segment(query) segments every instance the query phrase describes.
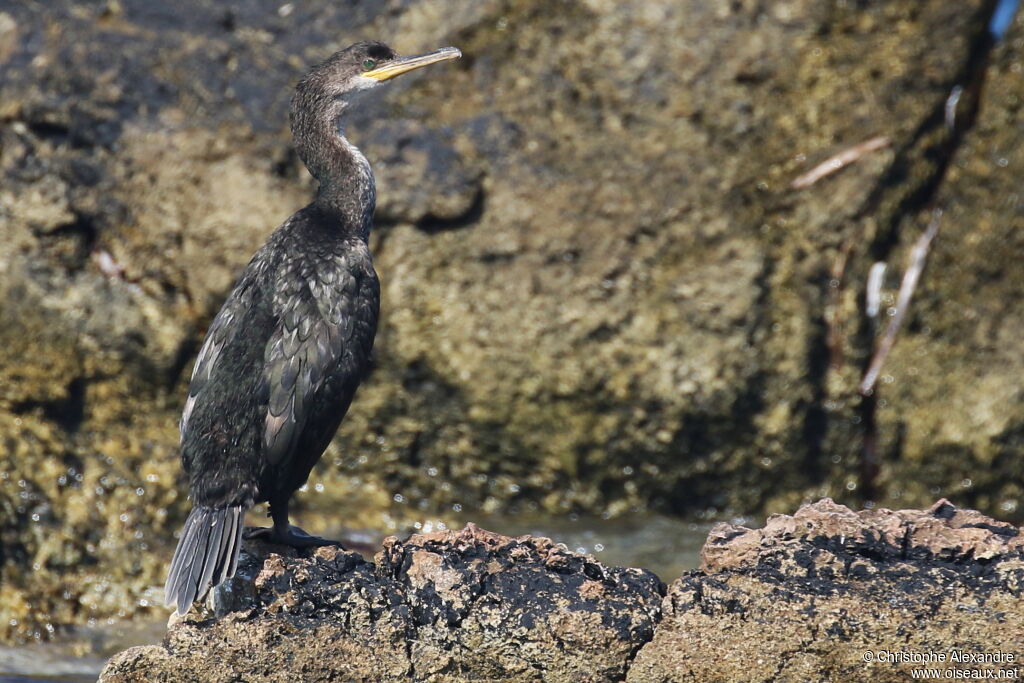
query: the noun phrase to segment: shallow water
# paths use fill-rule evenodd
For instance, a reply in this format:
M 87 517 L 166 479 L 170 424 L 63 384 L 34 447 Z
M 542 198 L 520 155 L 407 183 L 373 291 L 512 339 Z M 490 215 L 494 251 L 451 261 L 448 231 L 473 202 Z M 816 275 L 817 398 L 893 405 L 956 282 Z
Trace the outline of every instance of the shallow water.
M 166 620 L 152 621 L 123 621 L 101 626 L 75 628 L 51 642 L 37 643 L 16 647 L 0 646 L 0 683 L 37 683 L 44 682 L 81 683 L 95 681 L 106 659 L 113 654 L 131 646 L 157 643 L 163 636 Z
M 574 516 L 559 519 L 545 518 L 475 518 L 475 522 L 479 527 L 511 536 L 527 534 L 547 537 L 564 544 L 571 551 L 590 554 L 606 565 L 640 567 L 652 570 L 667 584 L 685 571 L 697 567 L 701 548 L 713 523 L 705 522 L 698 523 L 658 516 L 647 516 L 628 519 L 607 520 Z M 742 524 L 746 520 L 733 520 Z
M 668 583 L 685 571 L 699 565 L 699 552 L 711 523 L 697 523 L 657 516 L 649 516 L 617 520 L 571 516 L 559 519 L 537 518 L 477 517 L 473 520 L 482 528 L 512 536 L 527 534 L 550 537 L 575 552 L 588 553 L 607 565 L 650 568 Z M 0 646 L 0 683 L 34 683 L 47 682 L 76 683 L 94 681 L 109 656 L 130 646 L 158 643 L 163 636 L 165 620 L 153 622 L 121 622 L 103 626 L 78 628 L 52 642 L 32 644 L 15 648 Z M 378 547 L 385 533 L 371 532 L 347 532 L 325 535 L 350 541 L 354 545 Z M 437 531 L 446 527 L 442 522 L 428 521 L 419 524 L 418 531 Z

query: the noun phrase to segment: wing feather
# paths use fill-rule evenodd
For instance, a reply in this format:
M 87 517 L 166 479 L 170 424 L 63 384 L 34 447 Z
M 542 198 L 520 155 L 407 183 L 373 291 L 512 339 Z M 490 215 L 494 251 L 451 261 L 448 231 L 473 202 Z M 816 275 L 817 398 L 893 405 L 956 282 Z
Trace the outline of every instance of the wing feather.
M 246 273 L 253 279 L 240 281 L 210 326 L 194 367 L 180 426 L 183 441 L 196 407 L 203 402 L 203 392 L 215 374 L 218 361 L 238 331 L 245 328 L 246 310 L 240 292 L 249 287 L 265 292 L 269 306 L 267 313 L 276 322 L 263 348 L 263 369 L 255 388 L 255 402 L 263 412 L 263 459 L 270 464 L 277 464 L 294 454 L 316 401 L 316 397 L 329 379 L 357 382 L 359 377 L 346 378 L 343 372 L 360 373 L 362 363 L 353 363 L 350 357 L 368 358 L 376 327 L 379 288 L 365 245 L 352 245 L 316 259 L 306 250 L 288 262 L 267 265 L 276 273 L 268 283 L 259 273 Z
M 188 423 L 196 404 L 211 378 L 220 355 L 234 331 L 233 323 L 240 312 L 239 298 L 234 291 L 214 319 L 210 326 L 193 368 L 187 397 L 179 425 L 180 436 L 183 440 L 188 427 Z
M 353 337 L 358 327 L 364 334 L 368 332 L 371 345 L 376 323 L 377 289 L 368 259 L 362 263 L 350 254 L 342 254 L 320 261 L 313 270 L 307 260 L 293 269 L 283 268 L 274 299 L 274 311 L 279 324 L 265 346 L 264 372 L 260 390 L 267 398 L 264 435 L 264 456 L 269 463 L 276 464 L 292 456 L 304 429 L 317 395 L 328 378 L 336 375 L 345 354 L 354 352 Z M 360 280 L 373 279 L 371 289 L 360 291 Z M 355 319 L 370 315 L 369 329 Z M 363 304 L 368 290 L 372 301 Z

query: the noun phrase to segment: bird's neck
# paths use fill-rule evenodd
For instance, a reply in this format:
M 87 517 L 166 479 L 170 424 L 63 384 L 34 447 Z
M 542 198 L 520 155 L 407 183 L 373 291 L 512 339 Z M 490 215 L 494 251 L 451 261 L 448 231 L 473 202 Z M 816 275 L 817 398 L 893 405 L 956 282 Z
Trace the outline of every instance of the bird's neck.
M 336 121 L 323 119 L 317 125 L 318 130 L 296 137 L 297 152 L 311 173 L 320 183 L 314 204 L 325 212 L 338 218 L 342 229 L 348 232 L 358 232 L 362 239 L 367 240 L 376 201 L 375 183 L 372 170 L 365 156 L 345 138 Z

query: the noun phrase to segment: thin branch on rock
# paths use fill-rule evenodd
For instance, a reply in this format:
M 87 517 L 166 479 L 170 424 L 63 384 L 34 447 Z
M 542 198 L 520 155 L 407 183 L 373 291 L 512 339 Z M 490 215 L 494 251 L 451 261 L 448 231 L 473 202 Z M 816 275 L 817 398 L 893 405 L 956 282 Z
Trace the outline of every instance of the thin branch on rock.
M 877 136 L 847 149 L 831 157 L 793 180 L 790 186 L 793 189 L 803 189 L 855 162 L 870 152 L 886 147 L 890 144 L 890 139 L 885 136 Z
M 938 231 L 942 213 L 941 209 L 933 209 L 931 220 L 926 230 L 918 239 L 910 253 L 909 264 L 902 280 L 896 304 L 896 310 L 889 323 L 859 387 L 860 393 L 866 396 L 873 392 L 883 365 L 890 352 L 907 313 L 915 289 L 922 273 L 931 244 Z

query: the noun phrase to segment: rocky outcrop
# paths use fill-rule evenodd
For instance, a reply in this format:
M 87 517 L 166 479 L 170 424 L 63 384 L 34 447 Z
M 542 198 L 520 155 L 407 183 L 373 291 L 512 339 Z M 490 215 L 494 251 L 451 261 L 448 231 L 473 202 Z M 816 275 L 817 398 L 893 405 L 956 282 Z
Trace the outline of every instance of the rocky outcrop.
M 334 547 L 299 556 L 279 548 L 248 546 L 238 575 L 203 613 L 173 620 L 164 645 L 129 649 L 110 660 L 100 681 L 356 680 L 487 681 L 671 681 L 908 680 L 914 655 L 944 653 L 938 669 L 1018 669 L 1021 661 L 991 662 L 999 653 L 1016 656 L 1024 637 L 1024 539 L 1018 528 L 941 501 L 928 510 L 872 510 L 856 512 L 825 499 L 788 516 L 773 516 L 761 530 L 719 524 L 705 543 L 702 567 L 676 580 L 668 589 L 649 571 L 606 567 L 589 556 L 570 553 L 544 538 L 506 538 L 469 525 L 461 531 L 417 535 L 404 542 L 389 539 L 373 565 Z M 986 653 L 991 659 L 980 664 L 949 659 Z
M 457 44 L 467 56 L 455 66 L 396 83 L 349 124 L 375 166 L 381 196 L 373 247 L 384 286 L 376 366 L 333 447 L 296 507 L 309 516 L 378 528 L 452 510 L 621 513 L 652 508 L 672 513 L 782 511 L 809 497 L 861 495 L 859 453 L 868 437 L 879 446 L 875 497 L 883 504 L 918 505 L 948 494 L 991 513 L 1020 516 L 1024 422 L 1020 399 L 1021 276 L 1020 149 L 1020 23 L 996 51 L 974 128 L 953 145 L 943 120 L 948 94 L 982 62 L 990 1 L 784 2 L 456 0 L 279 3 L 276 7 L 182 0 L 170 11 L 140 0 L 93 2 L 6 3 L 0 11 L 0 515 L 0 639 L 30 636 L 64 624 L 147 612 L 187 506 L 176 450 L 176 425 L 191 364 L 206 327 L 239 270 L 271 229 L 309 198 L 312 185 L 292 154 L 285 123 L 288 92 L 304 67 L 357 38 L 384 38 L 404 52 Z M 932 260 L 867 419 L 856 387 L 874 340 L 861 310 L 867 269 L 878 260 L 890 262 L 882 298 L 889 302 L 921 209 L 937 199 L 947 210 Z M 813 166 L 876 135 L 889 142 L 842 171 L 796 191 L 790 182 Z
M 722 524 L 713 530 L 704 548 L 702 568 L 675 581 L 669 589 L 655 638 L 643 647 L 629 671 L 629 681 L 910 681 L 913 669 L 961 670 L 986 670 L 1024 672 L 1019 649 L 1024 640 L 1024 539 L 1019 528 L 940 501 L 928 510 L 872 510 L 854 512 L 827 499 L 800 509 L 794 516 L 772 516 L 763 529 L 754 530 Z M 968 654 L 998 657 L 979 663 L 970 661 Z M 944 661 L 921 659 L 934 654 L 944 656 Z
M 307 556 L 267 554 L 267 549 L 248 546 L 237 577 L 216 597 L 214 611 L 192 616 L 174 623 L 164 646 L 135 648 L 115 657 L 103 674 L 104 681 L 353 680 L 425 680 L 590 681 L 621 680 L 636 650 L 653 635 L 665 586 L 646 570 L 609 568 L 589 557 L 570 553 L 546 539 L 504 537 L 469 526 L 461 531 L 418 535 L 404 542 L 389 538 L 374 565 L 338 548 L 321 548 Z

